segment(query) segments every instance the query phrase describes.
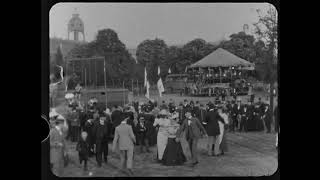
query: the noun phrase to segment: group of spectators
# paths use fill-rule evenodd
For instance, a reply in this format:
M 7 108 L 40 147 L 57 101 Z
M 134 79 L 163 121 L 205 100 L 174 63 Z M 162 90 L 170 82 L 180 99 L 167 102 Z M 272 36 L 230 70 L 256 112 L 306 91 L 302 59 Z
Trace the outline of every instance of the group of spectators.
M 50 133 L 50 139 L 51 151 L 55 152 L 59 151 L 63 155 L 65 149 L 64 140 L 69 140 L 72 142 L 77 142 L 77 148 L 80 163 L 84 162 L 84 170 L 88 171 L 87 162 L 88 158 L 95 156 L 98 167 L 102 167 L 102 162 L 108 163 L 108 144 L 114 139 L 119 139 L 119 134 L 114 132 L 118 126 L 124 122 L 131 127 L 134 135 L 133 145 L 138 146 L 139 153 L 150 153 L 150 146 L 157 145 L 157 161 L 166 165 L 178 165 L 188 161 L 186 148 L 191 151 L 191 164 L 195 166 L 198 162 L 197 155 L 197 145 L 198 139 L 204 136 L 208 138 L 208 156 L 218 156 L 222 155 L 227 151 L 226 138 L 226 132 L 235 132 L 260 131 L 267 130 L 267 134 L 271 132 L 272 115 L 268 104 L 262 102 L 260 98 L 258 102 L 254 104 L 250 101 L 246 104 L 242 103 L 241 99 L 229 101 L 223 101 L 218 98 L 213 102 L 209 102 L 205 105 L 196 102 L 185 100 L 177 105 L 171 98 L 168 103 L 164 101 L 160 103 L 151 100 L 145 103 L 134 101 L 122 107 L 115 105 L 110 109 L 99 109 L 97 105 L 97 99 L 91 98 L 85 108 L 81 104 L 74 99 L 67 101 L 67 114 L 63 117 L 56 113 L 54 109 L 51 111 L 52 129 Z M 52 161 L 54 172 L 61 173 L 62 166 L 60 161 Z M 62 160 L 63 156 L 59 156 Z M 56 160 L 60 158 L 52 158 Z

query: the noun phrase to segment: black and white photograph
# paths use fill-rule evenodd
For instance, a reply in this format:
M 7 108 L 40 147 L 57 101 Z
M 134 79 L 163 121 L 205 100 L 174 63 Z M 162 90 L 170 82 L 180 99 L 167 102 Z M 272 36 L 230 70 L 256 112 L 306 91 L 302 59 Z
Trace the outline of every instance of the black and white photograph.
M 49 52 L 47 60 L 49 65 L 49 99 L 48 103 L 49 115 L 47 119 L 50 128 L 49 137 L 43 141 L 48 143 L 51 174 L 60 177 L 233 177 L 251 177 L 272 176 L 278 171 L 279 157 L 279 136 L 280 128 L 278 100 L 279 96 L 278 71 L 279 67 L 278 44 L 278 11 L 274 5 L 267 3 L 111 3 L 104 2 L 88 3 L 69 3 L 56 3 L 49 11 Z

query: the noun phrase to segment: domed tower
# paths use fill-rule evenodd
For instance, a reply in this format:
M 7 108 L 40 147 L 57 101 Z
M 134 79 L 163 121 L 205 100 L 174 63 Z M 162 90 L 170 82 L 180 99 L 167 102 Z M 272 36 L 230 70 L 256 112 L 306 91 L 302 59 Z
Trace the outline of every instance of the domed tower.
M 83 41 L 85 41 L 84 27 L 84 23 L 83 22 L 80 18 L 78 13 L 76 12 L 71 16 L 73 17 L 69 20 L 68 27 L 68 39 L 70 39 L 69 36 L 72 31 L 74 34 L 74 39 L 72 40 L 79 41 L 79 33 L 82 33 L 83 37 Z
M 243 32 L 248 35 L 249 33 L 249 25 L 248 24 L 244 24 L 243 27 Z

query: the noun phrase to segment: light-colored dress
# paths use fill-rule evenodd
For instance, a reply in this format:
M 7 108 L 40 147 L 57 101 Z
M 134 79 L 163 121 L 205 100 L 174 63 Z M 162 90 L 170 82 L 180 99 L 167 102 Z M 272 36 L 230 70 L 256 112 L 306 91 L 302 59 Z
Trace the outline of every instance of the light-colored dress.
M 158 159 L 161 160 L 165 149 L 167 144 L 168 138 L 168 133 L 167 129 L 170 124 L 170 120 L 166 118 L 156 118 L 154 122 L 153 126 L 155 126 L 159 125 L 159 128 L 157 136 L 157 141 L 158 155 Z

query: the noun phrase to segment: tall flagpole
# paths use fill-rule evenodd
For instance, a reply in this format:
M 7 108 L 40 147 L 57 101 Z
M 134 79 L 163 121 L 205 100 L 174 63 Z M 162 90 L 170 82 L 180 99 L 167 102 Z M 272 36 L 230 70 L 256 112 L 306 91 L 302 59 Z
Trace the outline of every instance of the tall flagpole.
M 123 83 L 123 108 L 125 104 L 125 93 L 124 80 L 123 81 L 122 85 Z
M 84 75 L 85 81 L 84 79 L 85 83 L 85 88 L 84 86 L 85 92 L 86 90 L 87 91 L 86 80 L 86 68 L 84 68 Z M 87 96 L 88 93 L 86 92 L 85 96 L 86 98 L 85 99 L 85 103 L 84 101 L 85 105 L 88 101 L 88 96 L 87 98 L 88 94 Z M 87 114 L 87 107 L 86 110 L 85 110 Z M 86 107 L 88 106 L 84 106 Z
M 106 62 L 105 61 L 106 61 L 104 57 L 104 84 L 105 89 L 106 103 L 106 109 L 107 107 L 107 93 L 106 80 Z

